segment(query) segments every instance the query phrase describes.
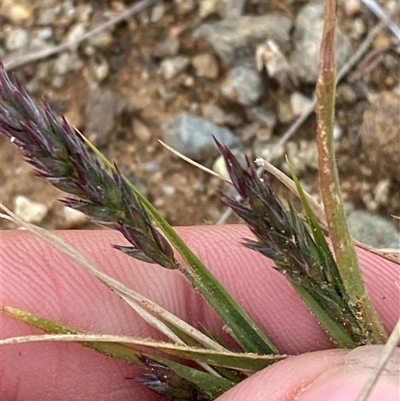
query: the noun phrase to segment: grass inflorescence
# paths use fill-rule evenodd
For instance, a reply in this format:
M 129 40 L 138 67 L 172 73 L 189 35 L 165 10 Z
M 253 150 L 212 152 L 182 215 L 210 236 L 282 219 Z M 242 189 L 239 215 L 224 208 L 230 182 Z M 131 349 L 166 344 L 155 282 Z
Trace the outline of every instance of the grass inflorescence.
M 43 178 L 56 187 L 74 196 L 66 198 L 62 201 L 68 206 L 84 213 L 97 223 L 110 228 L 119 230 L 133 246 L 116 246 L 114 247 L 135 258 L 173 269 L 179 266 L 174 257 L 173 249 L 165 238 L 154 228 L 150 216 L 136 195 L 129 188 L 126 180 L 118 170 L 114 169 L 111 176 L 103 169 L 98 160 L 88 149 L 84 141 L 63 117 L 60 121 L 54 114 L 48 104 L 44 104 L 43 110 L 39 108 L 19 82 L 13 83 L 5 71 L 3 64 L 0 64 L 0 120 L 1 132 L 21 149 L 27 161 L 35 167 L 35 173 L 38 177 Z
M 251 370 L 255 371 L 284 358 L 268 337 L 254 322 L 150 203 L 91 143 L 69 125 L 64 118 L 58 119 L 46 102 L 39 108 L 19 82 L 10 78 L 0 61 L 0 132 L 21 149 L 25 158 L 35 169 L 35 175 L 46 180 L 54 186 L 70 195 L 61 201 L 66 205 L 85 214 L 96 223 L 121 232 L 131 245 L 112 245 L 116 249 L 139 260 L 180 271 L 220 315 L 243 353 L 235 353 L 221 344 L 176 318 L 167 317 L 167 312 L 134 292 L 121 286 L 98 272 L 94 274 L 109 286 L 147 321 L 159 328 L 174 344 L 160 343 L 132 338 L 130 342 L 140 348 L 128 347 L 124 344 L 99 342 L 99 336 L 87 343 L 79 335 L 76 340 L 105 354 L 146 366 L 150 373 L 135 379 L 150 389 L 172 399 L 211 401 L 246 377 Z M 384 342 L 387 336 L 366 293 L 344 217 L 337 177 L 332 138 L 334 110 L 334 91 L 336 76 L 333 51 L 335 1 L 330 0 L 325 23 L 317 106 L 320 170 L 331 172 L 321 180 L 327 219 L 335 257 L 293 170 L 294 185 L 302 202 L 306 217 L 302 220 L 292 206 L 281 201 L 274 192 L 267 173 L 260 178 L 250 160 L 244 168 L 225 145 L 216 142 L 225 161 L 232 183 L 241 198 L 240 202 L 220 191 L 221 200 L 246 222 L 255 239 L 245 239 L 243 245 L 273 260 L 278 271 L 284 275 L 317 318 L 328 334 L 337 345 L 347 348 Z M 80 330 L 7 306 L 1 306 L 3 311 L 53 334 L 86 334 Z M 171 354 L 185 358 L 189 355 L 198 363 L 197 367 L 191 367 L 172 361 Z M 180 252 L 183 262 L 177 262 L 174 251 Z M 155 352 L 142 352 L 140 346 L 149 347 Z M 142 304 L 146 304 L 152 312 L 143 311 Z M 25 340 L 15 337 L 16 342 Z

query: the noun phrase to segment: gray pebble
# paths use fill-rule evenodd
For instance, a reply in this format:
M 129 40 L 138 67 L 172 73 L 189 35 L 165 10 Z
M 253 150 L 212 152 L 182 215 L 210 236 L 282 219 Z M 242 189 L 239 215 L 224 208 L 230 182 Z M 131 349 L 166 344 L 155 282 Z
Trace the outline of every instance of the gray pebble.
M 58 56 L 54 63 L 54 74 L 57 75 L 64 75 L 70 71 L 76 70 L 80 69 L 83 65 L 83 64 L 82 60 L 78 57 L 76 53 L 72 53 L 66 52 L 67 53 L 63 53 Z
M 174 186 L 166 184 L 165 184 L 161 186 L 161 189 L 165 196 L 171 196 L 175 194 L 176 190 Z
M 251 106 L 257 104 L 263 94 L 263 88 L 261 76 L 256 70 L 245 66 L 237 66 L 230 70 L 226 79 L 221 86 L 221 92 L 223 96 L 232 101 L 245 106 Z
M 39 12 L 36 24 L 41 26 L 50 25 L 54 24 L 55 21 L 58 13 L 57 9 L 53 7 L 49 7 L 49 8 L 40 9 Z
M 218 14 L 224 19 L 239 17 L 244 14 L 244 9 L 246 2 L 246 0 L 219 0 L 218 5 Z
M 180 45 L 179 39 L 175 36 L 171 36 L 166 39 L 157 45 L 157 46 L 153 54 L 154 54 L 155 57 L 165 58 L 166 57 L 173 57 L 177 55 L 179 51 Z
M 161 62 L 160 69 L 162 74 L 165 79 L 170 79 L 174 77 L 185 70 L 188 66 L 190 62 L 189 58 L 188 58 L 184 56 L 180 56 L 170 59 L 166 59 Z
M 323 25 L 324 9 L 324 4 L 311 4 L 303 7 L 296 19 L 293 40 L 295 49 L 289 57 L 289 63 L 294 74 L 302 81 L 306 83 L 314 83 L 317 81 L 319 65 L 319 56 Z M 341 30 L 337 27 L 336 36 L 336 48 L 335 46 L 337 64 L 339 69 L 343 65 L 353 52 L 350 41 Z
M 86 105 L 85 116 L 86 114 L 86 132 L 89 138 L 97 147 L 105 145 L 110 139 L 108 136 L 112 130 L 116 118 L 120 116 L 122 112 L 126 107 L 126 100 L 117 93 L 101 87 L 91 81 L 89 84 L 89 96 Z
M 277 143 L 277 139 L 273 140 L 266 141 L 256 138 L 253 142 L 253 151 L 255 155 L 271 162 L 274 161 L 281 161 L 285 154 L 285 148 L 282 146 L 276 148 Z
M 348 224 L 351 235 L 358 240 L 374 247 L 381 248 L 400 248 L 400 235 L 397 230 L 395 224 L 391 221 L 366 211 L 353 211 L 348 217 Z
M 277 117 L 273 110 L 267 108 L 262 106 L 254 106 L 256 107 L 247 108 L 246 111 L 247 119 L 248 117 L 251 121 L 259 123 L 262 128 L 269 128 L 272 130 L 275 126 L 277 121 Z
M 231 65 L 236 64 L 254 64 L 256 46 L 260 43 L 268 38 L 273 40 L 278 44 L 280 48 L 286 48 L 290 40 L 289 34 L 292 24 L 288 18 L 281 16 L 270 15 L 266 16 L 243 16 L 216 22 L 202 24 L 195 32 L 195 36 L 204 37 L 213 47 L 215 51 L 221 58 L 226 63 Z
M 165 13 L 165 4 L 161 2 L 157 4 L 152 8 L 151 13 L 150 21 L 153 23 L 159 22 L 164 15 Z
M 160 171 L 160 165 L 157 161 L 153 160 L 152 160 L 148 162 L 146 162 L 143 166 L 143 170 L 148 173 L 155 173 L 159 171 Z
M 313 100 L 303 95 L 303 94 L 299 92 L 295 92 L 290 95 L 290 101 L 292 110 L 295 115 L 298 116 L 305 114 L 310 108 L 313 108 L 313 104 L 314 104 Z
M 197 4 L 197 1 L 195 0 L 174 0 L 178 14 L 185 15 L 183 14 L 188 14 L 194 10 Z
M 6 46 L 7 50 L 12 51 L 14 51 L 22 49 L 28 46 L 29 40 L 29 33 L 25 29 L 19 28 L 14 28 L 7 34 L 5 46 Z
M 253 122 L 256 136 L 259 140 L 268 140 L 271 138 L 275 126 L 277 121 L 277 117 L 274 111 L 261 106 L 256 106 L 251 108 L 247 108 L 246 111 L 247 118 Z
M 227 146 L 232 147 L 238 144 L 238 139 L 228 129 L 218 126 L 210 121 L 200 117 L 191 115 L 186 112 L 182 112 L 169 121 L 163 128 L 164 139 L 167 144 L 179 152 L 195 160 L 202 160 L 217 155 L 218 151 L 212 136 L 213 135 L 222 143 Z
M 308 168 L 318 169 L 318 154 L 317 145 L 315 141 L 301 140 L 297 142 L 287 142 L 287 155 L 296 173 L 299 174 L 303 172 Z
M 240 126 L 243 122 L 241 116 L 233 112 L 229 113 L 226 112 L 218 106 L 213 104 L 205 104 L 202 108 L 203 117 L 209 120 L 218 125 L 226 125 L 234 127 Z

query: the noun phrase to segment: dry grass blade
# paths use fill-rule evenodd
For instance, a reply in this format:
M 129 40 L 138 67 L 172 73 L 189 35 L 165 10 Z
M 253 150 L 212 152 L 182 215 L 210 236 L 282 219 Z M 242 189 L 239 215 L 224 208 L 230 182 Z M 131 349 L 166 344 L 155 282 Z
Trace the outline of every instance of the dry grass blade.
M 374 0 L 362 0 L 362 1 L 368 8 L 371 11 L 388 27 L 394 36 L 399 42 L 400 40 L 400 28 L 398 24 L 392 19 L 390 14 L 389 14 Z
M 257 158 L 255 162 L 258 166 L 272 174 L 276 178 L 283 184 L 293 193 L 298 197 L 298 193 L 292 179 L 275 167 L 269 162 L 261 158 Z M 231 180 L 223 177 L 212 170 L 196 162 L 164 143 L 163 141 L 159 140 L 159 143 L 169 151 L 178 157 L 201 170 L 226 182 L 229 184 L 232 184 Z M 321 222 L 326 226 L 325 215 L 322 207 L 308 194 L 306 194 L 308 200 L 314 211 L 319 218 Z
M 396 325 L 386 343 L 382 351 L 381 356 L 374 372 L 363 388 L 355 401 L 367 401 L 368 398 L 372 391 L 374 386 L 378 380 L 389 360 L 394 353 L 397 347 L 400 340 L 400 318 Z
M 230 184 L 232 182 L 228 179 L 223 177 L 217 173 L 210 169 L 198 163 L 174 149 L 160 140 L 157 141 L 162 145 L 162 146 L 175 155 L 181 159 L 205 172 L 222 180 Z
M 146 347 L 158 350 L 190 360 L 195 360 L 199 362 L 204 362 L 218 366 L 247 371 L 256 371 L 263 368 L 274 362 L 285 359 L 287 355 L 261 355 L 246 353 L 240 353 L 225 351 L 224 352 L 180 345 L 143 339 L 127 336 L 92 334 L 44 334 L 40 335 L 18 336 L 0 341 L 0 345 L 7 345 L 37 342 L 100 342 L 129 344 L 141 347 Z
M 23 221 L 10 210 L 0 203 L 0 209 L 2 209 L 12 218 L 14 222 L 30 231 L 62 253 L 77 263 L 103 282 L 113 290 L 128 297 L 133 301 L 145 307 L 157 316 L 161 323 L 165 321 L 176 327 L 202 345 L 207 348 L 221 350 L 225 350 L 225 348 L 185 322 L 147 298 L 127 287 L 118 281 L 97 269 L 94 265 L 71 245 L 56 235 L 44 229 Z M 164 333 L 167 337 L 170 333 L 170 328 Z
M 387 334 L 379 318 L 375 309 L 366 292 L 353 242 L 347 225 L 341 192 L 335 153 L 334 140 L 335 96 L 337 77 L 335 54 L 335 43 L 336 13 L 337 5 L 335 0 L 326 0 L 323 33 L 320 50 L 320 63 L 318 79 L 316 90 L 317 98 L 316 114 L 317 118 L 317 132 L 316 139 L 318 151 L 319 177 L 321 191 L 329 233 L 336 260 L 337 265 L 344 288 L 349 299 L 348 303 L 356 311 L 355 315 L 364 333 L 368 335 L 367 343 L 384 343 L 387 339 Z

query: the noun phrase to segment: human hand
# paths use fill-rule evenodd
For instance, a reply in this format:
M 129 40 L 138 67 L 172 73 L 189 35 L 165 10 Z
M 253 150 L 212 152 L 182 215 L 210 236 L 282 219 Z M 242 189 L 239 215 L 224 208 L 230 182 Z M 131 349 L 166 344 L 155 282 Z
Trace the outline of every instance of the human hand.
M 334 346 L 282 275 L 271 268 L 272 264 L 268 259 L 239 245 L 239 239 L 250 234 L 241 226 L 182 228 L 178 230 L 188 244 L 200 257 L 239 302 L 266 332 L 282 353 L 302 355 L 277 363 L 253 376 L 219 398 L 223 401 L 293 400 L 312 401 L 352 401 L 371 372 L 367 362 L 372 351 L 361 347 L 352 361 L 348 350 L 328 349 Z M 27 232 L 21 231 L 2 231 L 0 235 L 1 303 L 30 311 L 93 333 L 118 334 L 160 339 L 160 335 L 151 328 L 120 299 L 105 286 L 84 270 Z M 134 381 L 126 379 L 143 374 L 143 369 L 101 355 L 78 344 L 57 342 L 24 344 L 4 346 L 1 352 L 1 373 L 0 392 L 2 400 L 40 401 L 53 400 L 128 400 L 154 401 L 163 399 Z M 76 247 L 105 272 L 146 296 L 195 326 L 200 324 L 223 336 L 222 322 L 200 296 L 196 293 L 179 273 L 136 261 L 111 248 L 111 244 L 122 244 L 121 235 L 113 231 L 67 231 L 58 234 Z M 360 250 L 359 256 L 369 294 L 387 330 L 391 331 L 399 316 L 398 266 L 371 254 Z M 398 372 L 394 375 L 385 377 L 369 401 L 393 401 L 399 399 Z M 1 337 L 36 334 L 40 331 L 5 315 L 1 315 Z

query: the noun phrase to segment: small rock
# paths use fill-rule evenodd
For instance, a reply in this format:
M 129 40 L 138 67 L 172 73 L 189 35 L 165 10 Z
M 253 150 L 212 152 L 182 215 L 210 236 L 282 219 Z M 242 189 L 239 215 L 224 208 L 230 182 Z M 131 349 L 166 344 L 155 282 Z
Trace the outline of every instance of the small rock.
M 317 81 L 319 66 L 319 56 L 323 25 L 324 11 L 324 5 L 317 3 L 304 6 L 299 13 L 296 19 L 293 40 L 295 49 L 289 57 L 289 62 L 291 69 L 299 79 L 305 83 L 313 84 Z M 336 42 L 335 51 L 338 69 L 343 65 L 353 52 L 351 44 L 349 40 L 341 30 L 337 27 L 336 34 Z
M 76 52 L 77 49 L 80 43 L 78 41 L 85 33 L 86 29 L 84 23 L 77 23 L 71 27 L 67 33 L 65 37 L 65 42 L 68 43 L 69 47 L 72 51 L 72 52 Z
M 174 186 L 166 184 L 165 184 L 161 186 L 161 189 L 164 194 L 164 195 L 169 196 L 173 196 L 175 194 L 176 190 Z
M 197 76 L 202 77 L 213 79 L 217 78 L 219 73 L 219 69 L 217 61 L 213 55 L 208 53 L 200 54 L 195 56 L 192 60 L 192 65 L 194 66 Z
M 179 152 L 195 160 L 202 160 L 217 155 L 218 151 L 213 138 L 213 135 L 222 143 L 227 146 L 232 147 L 238 144 L 238 139 L 228 129 L 218 126 L 210 121 L 200 117 L 191 115 L 186 112 L 182 112 L 169 121 L 163 128 L 164 139 L 167 144 Z
M 148 142 L 151 138 L 151 132 L 149 128 L 137 118 L 134 118 L 132 122 L 132 129 L 134 134 L 136 138 L 143 142 Z
M 212 104 L 205 104 L 202 108 L 203 117 L 209 120 L 218 125 L 227 125 L 235 127 L 239 126 L 243 123 L 242 119 L 238 114 L 234 113 L 228 113 L 216 105 Z
M 352 31 L 350 37 L 355 40 L 360 40 L 362 36 L 366 33 L 366 26 L 364 22 L 361 18 L 354 18 L 351 25 Z
M 54 74 L 60 76 L 64 75 L 70 71 L 79 70 L 83 65 L 83 63 L 76 53 L 70 53 L 66 52 L 61 54 L 60 54 L 54 62 L 53 68 Z
M 291 122 L 295 119 L 296 116 L 293 111 L 292 106 L 289 100 L 285 97 L 278 99 L 277 105 L 277 109 L 278 119 L 282 124 L 287 124 Z
M 336 92 L 336 97 L 338 102 L 344 102 L 344 103 L 349 105 L 353 105 L 356 103 L 357 99 L 357 95 L 355 91 L 350 85 L 346 84 L 340 84 L 342 85 L 338 85 Z
M 59 10 L 55 8 L 51 7 L 52 8 L 45 8 L 43 9 L 39 8 L 38 12 L 39 12 L 36 23 L 37 25 L 42 26 L 50 25 L 54 24 Z
M 273 133 L 273 130 L 277 122 L 277 117 L 275 113 L 271 110 L 264 107 L 258 106 L 246 109 L 246 114 L 248 119 L 254 122 L 258 125 L 255 132 L 257 138 L 263 141 L 270 139 Z
M 115 118 L 119 116 L 126 107 L 126 102 L 119 94 L 98 86 L 96 83 L 89 83 L 89 94 L 85 112 L 86 118 L 86 132 L 89 138 L 97 147 L 105 145 L 108 140 L 108 135 L 111 131 L 115 122 Z
M 335 122 L 333 129 L 333 136 L 334 140 L 339 140 L 341 137 L 343 133 L 343 129 L 338 125 Z
M 246 114 L 248 118 L 254 122 L 260 123 L 262 127 L 267 127 L 273 129 L 275 126 L 277 121 L 277 117 L 276 115 L 272 110 L 262 106 L 254 106 L 256 107 L 248 108 L 246 110 Z
M 389 198 L 389 194 L 391 185 L 391 181 L 388 179 L 383 179 L 385 180 L 380 180 L 377 184 L 374 189 L 374 199 L 378 206 L 379 205 L 386 206 L 388 202 Z
M 163 58 L 168 57 L 173 57 L 177 55 L 179 51 L 180 46 L 180 42 L 178 38 L 174 36 L 169 36 L 168 38 L 163 41 L 159 44 L 157 46 L 153 54 L 154 54 L 155 57 Z
M 253 142 L 253 151 L 255 155 L 271 162 L 274 161 L 281 160 L 285 153 L 285 150 L 283 146 L 281 146 L 278 148 L 276 147 L 277 143 L 277 139 L 275 142 L 269 141 L 264 141 L 257 138 Z
M 351 235 L 358 240 L 376 248 L 394 248 L 398 249 L 400 246 L 400 235 L 397 230 L 395 224 L 391 221 L 366 211 L 362 211 L 355 211 L 350 214 L 347 219 Z
M 200 18 L 204 19 L 205 18 L 212 14 L 216 13 L 218 8 L 218 4 L 219 0 L 201 0 L 199 6 L 199 14 Z
M 188 14 L 194 10 L 197 4 L 197 1 L 195 0 L 174 0 L 174 2 L 175 2 L 178 14 L 179 14 L 183 15 Z
M 189 58 L 184 56 L 179 56 L 177 57 L 163 60 L 160 66 L 160 69 L 162 74 L 165 79 L 170 79 L 174 77 L 185 70 L 188 66 L 190 62 Z
M 251 106 L 256 104 L 261 98 L 263 94 L 263 89 L 262 80 L 260 74 L 255 70 L 245 66 L 237 66 L 230 70 L 226 79 L 221 86 L 221 92 L 223 96 L 232 101 L 245 106 Z
M 220 0 L 218 4 L 218 14 L 224 19 L 230 18 L 234 18 L 242 16 L 244 12 L 244 8 L 247 0 Z
M 48 48 L 49 47 L 49 43 L 44 40 L 43 38 L 37 37 L 31 37 L 30 39 L 29 50 L 32 52 L 38 52 Z
M 74 17 L 78 22 L 87 23 L 91 17 L 93 13 L 93 6 L 90 4 L 79 4 L 75 6 L 74 5 L 73 13 Z M 96 18 L 96 16 L 93 17 Z
M 107 49 L 112 44 L 113 40 L 113 36 L 111 32 L 107 30 L 104 31 L 99 33 L 95 35 L 94 35 L 88 39 L 88 43 L 93 46 L 99 49 Z
M 165 4 L 162 2 L 155 4 L 151 11 L 150 21 L 153 23 L 159 22 L 164 15 L 165 13 Z
M 64 218 L 64 227 L 62 228 L 78 228 L 82 226 L 87 223 L 89 219 L 88 218 L 85 214 L 79 211 L 66 206 L 64 206 L 62 211 Z
M 165 103 L 172 102 L 177 96 L 177 94 L 173 87 L 172 89 L 166 85 L 160 85 L 157 90 L 157 92 L 160 97 Z
M 202 24 L 195 32 L 195 36 L 204 37 L 213 47 L 215 51 L 227 65 L 249 64 L 254 65 L 256 48 L 259 43 L 268 39 L 272 39 L 278 44 L 281 49 L 286 49 L 290 41 L 290 32 L 292 25 L 291 21 L 286 17 L 274 15 L 266 16 L 243 16 L 216 22 Z
M 93 74 L 97 82 L 101 82 L 108 76 L 110 68 L 106 59 L 102 56 L 98 55 L 95 60 L 94 59 L 92 70 L 93 68 Z
M 389 47 L 391 42 L 392 37 L 391 37 L 390 33 L 382 32 L 381 32 L 374 38 L 373 42 L 373 46 L 374 50 L 379 51 L 383 51 Z
M 296 173 L 299 174 L 306 170 L 308 168 L 318 169 L 318 154 L 317 145 L 315 141 L 300 140 L 299 142 L 287 142 L 287 155 Z
M 25 221 L 29 223 L 37 224 L 43 221 L 48 212 L 48 207 L 44 204 L 32 201 L 26 197 L 19 194 L 14 200 L 14 213 Z
M 51 38 L 54 34 L 54 32 L 52 28 L 50 27 L 44 27 L 40 29 L 39 29 L 37 33 L 37 37 L 39 40 L 43 40 L 45 41 Z
M 343 3 L 344 9 L 345 11 L 348 16 L 353 16 L 361 11 L 361 0 L 347 0 Z
M 16 25 L 20 25 L 29 21 L 33 21 L 33 12 L 34 4 L 23 0 L 3 0 L 1 7 L 0 5 L 2 17 L 8 19 L 13 22 L 12 23 Z
M 27 47 L 29 43 L 29 34 L 27 30 L 20 28 L 15 28 L 8 32 L 6 39 L 6 43 L 5 43 L 7 50 L 12 51 L 14 51 L 22 49 Z
M 214 162 L 212 168 L 213 171 L 218 174 L 225 179 L 230 180 L 230 176 L 227 169 L 225 160 L 223 156 L 221 155 L 220 154 Z M 231 149 L 232 152 L 235 157 L 239 162 L 242 167 L 245 168 L 247 167 L 246 158 L 243 152 L 238 151 L 240 150 L 235 149 Z
M 291 107 L 293 112 L 296 116 L 300 116 L 302 115 L 311 108 L 313 108 L 313 100 L 308 98 L 302 94 L 298 92 L 294 92 L 290 97 Z
M 143 171 L 144 171 L 148 173 L 156 173 L 160 171 L 160 165 L 157 161 L 153 160 L 150 161 L 143 164 Z
M 371 168 L 377 177 L 381 179 L 390 178 L 397 180 L 400 179 L 399 173 L 400 169 L 400 115 L 399 111 L 400 99 L 400 95 L 394 92 L 383 92 L 373 101 L 369 109 L 364 113 L 361 131 L 361 138 L 364 152 Z

